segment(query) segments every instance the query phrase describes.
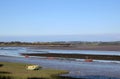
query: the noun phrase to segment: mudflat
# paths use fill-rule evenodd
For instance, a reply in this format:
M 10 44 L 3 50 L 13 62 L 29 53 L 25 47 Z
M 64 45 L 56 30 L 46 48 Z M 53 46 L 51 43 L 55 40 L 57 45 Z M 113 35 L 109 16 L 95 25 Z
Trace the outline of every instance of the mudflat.
M 28 53 L 22 53 L 22 55 L 33 56 L 37 56 L 50 57 L 57 57 L 68 58 L 72 58 L 85 59 L 90 59 L 103 60 L 119 60 L 120 62 L 120 56 L 108 55 L 97 55 L 83 54 L 63 54 L 49 53 L 42 54 L 38 53 L 32 53 L 26 54 Z
M 56 49 L 69 50 L 94 50 L 107 51 L 120 51 L 120 46 L 118 45 L 100 45 L 98 46 L 94 45 L 96 46 L 92 45 L 81 45 L 77 46 L 32 46 L 32 48 L 41 49 Z

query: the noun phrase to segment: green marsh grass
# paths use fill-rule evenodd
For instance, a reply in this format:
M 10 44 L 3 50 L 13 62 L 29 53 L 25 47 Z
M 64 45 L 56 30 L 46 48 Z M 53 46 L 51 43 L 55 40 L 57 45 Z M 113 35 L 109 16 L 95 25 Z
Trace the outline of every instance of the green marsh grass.
M 42 69 L 42 68 L 38 70 L 28 70 L 25 68 L 29 65 L 32 65 L 30 64 L 16 63 L 4 62 L 0 62 L 0 64 L 4 65 L 1 67 L 0 68 L 0 77 L 10 77 L 13 79 L 13 78 L 16 79 L 33 79 L 31 78 L 35 79 L 39 79 L 43 78 L 48 79 L 52 79 L 52 77 L 56 75 L 56 76 L 61 74 L 65 74 L 69 72 L 64 70 L 49 69 Z M 4 78 L 6 79 L 8 78 Z

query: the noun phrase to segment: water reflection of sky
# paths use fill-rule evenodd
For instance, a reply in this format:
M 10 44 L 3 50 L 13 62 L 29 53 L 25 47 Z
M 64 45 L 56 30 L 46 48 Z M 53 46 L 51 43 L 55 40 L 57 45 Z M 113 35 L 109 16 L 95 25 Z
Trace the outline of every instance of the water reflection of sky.
M 24 47 L 3 47 L 5 48 L 0 47 L 0 55 L 13 56 L 16 56 L 14 57 L 4 57 L 4 56 L 2 57 L 0 56 L 0 61 L 4 61 L 17 62 L 22 62 L 29 63 L 38 64 L 46 68 L 50 68 L 61 69 L 70 71 L 69 74 L 63 75 L 65 76 L 69 76 L 81 78 L 88 79 L 120 79 L 119 70 L 120 72 L 120 61 L 119 63 L 115 63 L 119 61 L 112 62 L 114 61 L 108 61 L 100 60 L 96 62 L 96 61 L 89 63 L 81 61 L 64 60 L 56 59 L 52 59 L 54 60 L 47 59 L 36 57 L 24 58 L 23 56 L 21 59 L 20 53 L 66 53 L 70 54 L 68 53 L 85 54 L 97 54 L 114 55 L 119 55 L 120 53 L 120 52 L 112 51 L 94 51 L 90 50 L 92 51 L 86 50 L 88 51 L 82 50 L 59 50 L 43 49 L 32 49 Z
M 86 50 L 62 50 L 48 49 L 34 49 L 23 47 L 0 47 L 0 55 L 14 56 L 20 56 L 20 53 L 60 53 L 65 54 L 63 53 L 70 54 L 89 54 L 102 55 L 119 55 L 120 57 L 120 51 L 100 51 Z
M 0 61 L 16 62 L 21 62 L 26 63 L 37 64 L 43 67 L 44 68 L 52 68 L 57 69 L 68 70 L 69 72 L 69 74 L 65 74 L 64 76 L 69 76 L 76 77 L 84 79 L 120 79 L 120 64 L 114 63 L 109 63 L 93 62 L 77 62 L 73 61 L 63 60 L 51 59 L 53 60 L 45 59 L 31 57 L 29 58 L 13 57 L 10 57 L 0 56 Z
M 120 51 L 100 51 L 86 50 L 53 50 L 47 49 L 44 51 L 49 51 L 51 53 L 61 53 L 74 54 L 91 54 L 104 55 L 120 55 Z
M 26 48 L 22 47 L 0 47 L 0 55 L 11 56 L 16 56 L 20 57 L 21 56 L 20 53 L 25 52 L 26 52 Z

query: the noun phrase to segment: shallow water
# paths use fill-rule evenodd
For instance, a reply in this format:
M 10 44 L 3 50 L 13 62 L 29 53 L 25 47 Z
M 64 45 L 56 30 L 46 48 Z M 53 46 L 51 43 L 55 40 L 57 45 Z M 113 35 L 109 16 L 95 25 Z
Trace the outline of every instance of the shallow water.
M 39 65 L 44 67 L 42 68 L 52 68 L 57 69 L 68 70 L 69 72 L 69 74 L 62 75 L 65 76 L 70 76 L 76 78 L 76 77 L 80 78 L 91 79 L 120 79 L 120 64 L 116 63 L 110 63 L 94 62 L 78 62 L 74 61 L 62 60 L 58 60 L 56 59 L 52 60 L 39 58 L 33 57 L 28 58 L 18 57 L 12 57 L 0 56 L 0 61 L 15 62 L 21 62 L 26 63 L 37 64 Z
M 11 56 L 20 57 L 21 56 L 20 53 L 25 52 L 26 52 L 27 48 L 23 47 L 0 47 L 0 55 Z
M 43 66 L 45 68 L 51 68 L 67 70 L 70 71 L 68 72 L 70 73 L 63 76 L 68 76 L 81 78 L 90 79 L 120 79 L 120 63 L 118 63 L 111 61 L 97 60 L 94 62 L 85 62 L 78 59 L 77 61 L 73 60 L 55 59 L 50 59 L 38 57 L 33 57 L 25 58 L 19 54 L 22 53 L 74 53 L 95 54 L 114 55 L 112 54 L 117 55 L 119 55 L 120 53 L 120 52 L 110 51 L 89 51 L 81 50 L 83 51 L 77 50 L 53 50 L 49 49 L 51 50 L 46 49 L 42 50 L 31 49 L 26 47 L 0 47 L 0 61 L 16 62 L 20 62 L 36 64 Z M 119 62 L 118 60 L 117 62 Z M 5 56 L 2 56 L 3 55 Z
M 76 54 L 88 54 L 101 55 L 115 55 L 120 56 L 120 51 L 100 51 L 86 50 L 62 50 L 48 49 L 33 49 L 25 47 L 0 47 L 0 55 L 14 56 L 20 56 L 20 53 L 62 53 L 73 54 L 71 53 Z

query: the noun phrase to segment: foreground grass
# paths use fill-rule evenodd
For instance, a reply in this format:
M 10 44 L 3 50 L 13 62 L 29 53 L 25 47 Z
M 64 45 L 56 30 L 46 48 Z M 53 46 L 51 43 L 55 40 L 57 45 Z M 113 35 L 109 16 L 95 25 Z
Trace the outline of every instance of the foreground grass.
M 14 78 L 15 79 L 38 79 L 45 78 L 52 79 L 53 74 L 54 75 L 58 75 L 60 74 L 69 73 L 67 71 L 63 70 L 48 69 L 43 69 L 31 71 L 30 70 L 26 70 L 26 67 L 31 64 L 14 63 L 2 62 L 0 62 L 0 64 L 4 65 L 1 67 L 0 68 L 0 76 L 3 76 L 12 77 L 12 79 Z

